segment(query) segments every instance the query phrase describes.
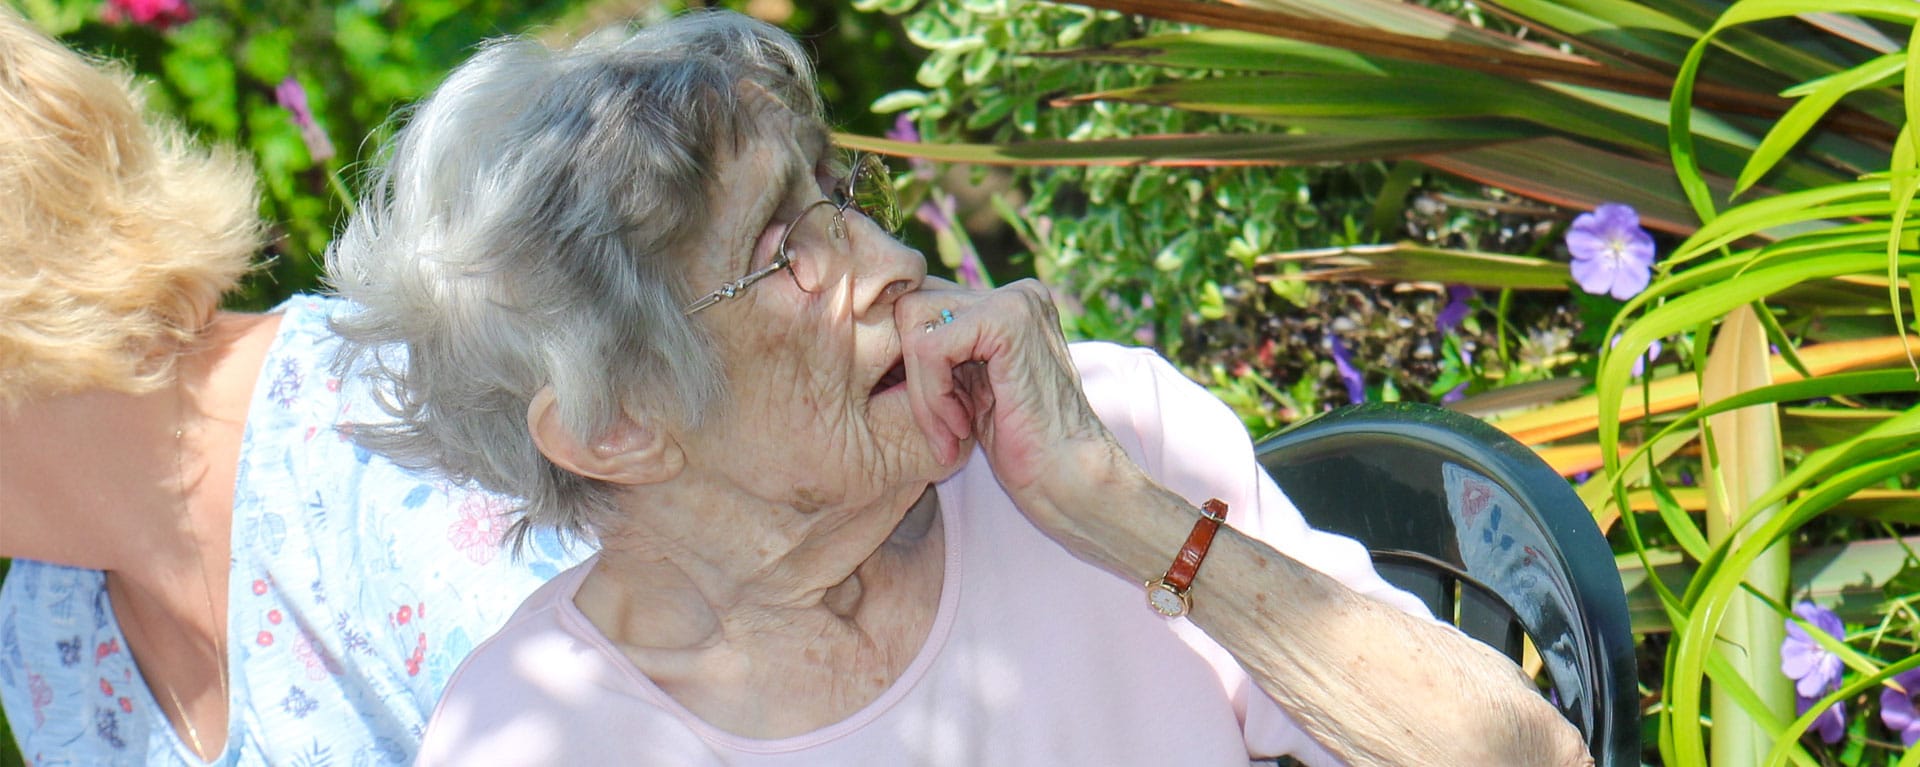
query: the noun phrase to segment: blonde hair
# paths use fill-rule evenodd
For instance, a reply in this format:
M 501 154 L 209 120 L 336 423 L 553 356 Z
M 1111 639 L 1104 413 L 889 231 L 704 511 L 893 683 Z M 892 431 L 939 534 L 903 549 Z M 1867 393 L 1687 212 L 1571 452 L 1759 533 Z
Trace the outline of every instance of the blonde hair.
M 138 393 L 171 381 L 173 354 L 191 342 L 211 319 L 222 294 L 237 284 L 261 240 L 252 167 L 233 150 L 196 148 L 177 125 L 145 115 L 143 99 L 131 76 L 114 64 L 92 62 L 43 34 L 12 10 L 0 6 L 0 406 L 90 387 Z

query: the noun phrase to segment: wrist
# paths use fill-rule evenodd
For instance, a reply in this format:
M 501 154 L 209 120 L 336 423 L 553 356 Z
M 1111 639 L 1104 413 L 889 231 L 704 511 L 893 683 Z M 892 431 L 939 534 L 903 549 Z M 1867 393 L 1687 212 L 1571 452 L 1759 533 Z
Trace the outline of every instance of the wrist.
M 1201 513 L 1188 537 L 1162 576 L 1145 583 L 1147 602 L 1150 607 L 1166 617 L 1173 618 L 1185 616 L 1192 607 L 1191 589 L 1194 581 L 1204 563 L 1213 541 L 1226 519 L 1227 505 L 1218 499 L 1210 499 L 1200 506 Z
M 1072 458 L 1051 471 L 1029 499 L 1016 499 L 1042 529 L 1077 557 L 1137 584 L 1163 577 L 1173 556 L 1189 536 L 1201 512 L 1194 504 L 1158 484 L 1132 461 L 1118 445 L 1108 441 L 1104 446 L 1089 446 L 1074 452 Z

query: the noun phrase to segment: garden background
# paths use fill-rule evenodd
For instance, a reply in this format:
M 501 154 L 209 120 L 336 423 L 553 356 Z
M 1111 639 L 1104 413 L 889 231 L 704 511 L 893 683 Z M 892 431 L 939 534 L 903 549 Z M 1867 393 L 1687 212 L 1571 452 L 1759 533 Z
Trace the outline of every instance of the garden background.
M 1920 405 L 1911 277 L 1920 264 L 1920 238 L 1906 226 L 1920 144 L 1908 121 L 1918 5 L 1904 0 L 1426 0 L 1237 0 L 1087 0 L 1081 5 L 1012 0 L 729 0 L 724 5 L 786 26 L 813 48 L 843 144 L 891 154 L 916 222 L 907 236 L 958 281 L 983 285 L 1036 275 L 1056 291 L 1070 336 L 1155 345 L 1235 407 L 1255 435 L 1350 401 L 1438 402 L 1485 418 L 1535 448 L 1577 487 L 1614 543 L 1641 647 L 1647 764 L 1920 765 L 1920 652 Z M 150 82 L 149 101 L 208 140 L 236 144 L 254 154 L 275 239 L 232 307 L 258 310 L 317 285 L 318 259 L 395 107 L 421 96 L 483 37 L 526 32 L 560 45 L 603 25 L 676 13 L 681 5 L 653 0 L 266 0 L 7 0 L 71 46 L 121 60 Z M 6 737 L 0 765 L 21 763 Z

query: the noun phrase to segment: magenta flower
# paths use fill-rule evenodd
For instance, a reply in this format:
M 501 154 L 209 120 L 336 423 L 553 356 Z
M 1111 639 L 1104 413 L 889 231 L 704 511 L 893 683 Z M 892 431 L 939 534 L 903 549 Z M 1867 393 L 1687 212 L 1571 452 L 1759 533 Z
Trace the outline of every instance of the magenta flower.
M 1796 621 L 1788 620 L 1785 624 L 1787 636 L 1781 646 L 1781 671 L 1794 682 L 1798 712 L 1804 714 L 1815 701 L 1840 687 L 1843 668 L 1840 658 L 1819 645 Z M 1794 614 L 1835 640 L 1844 637 L 1844 626 L 1836 614 L 1811 602 L 1801 602 L 1793 608 Z M 1814 720 L 1813 728 L 1827 744 L 1837 743 L 1845 735 L 1845 704 L 1836 702 Z
M 904 113 L 897 117 L 894 127 L 884 133 L 886 138 L 898 141 L 916 143 L 922 140 L 913 120 Z M 909 157 L 908 161 L 911 173 L 916 178 L 929 181 L 935 177 L 936 171 L 932 162 L 920 157 Z
M 1652 265 L 1655 255 L 1653 238 L 1640 224 L 1637 212 L 1631 206 L 1615 203 L 1599 205 L 1593 212 L 1579 215 L 1566 234 L 1565 241 L 1572 258 L 1571 273 L 1583 290 L 1593 294 L 1610 295 L 1617 299 L 1626 300 L 1643 291 L 1650 282 Z
M 309 106 L 306 92 L 297 79 L 289 75 L 275 89 L 276 100 L 279 106 L 288 110 L 306 145 L 312 162 L 318 164 L 335 157 L 335 150 L 325 132 L 316 122 Z
M 191 21 L 196 14 L 186 0 L 107 0 L 101 16 L 110 23 L 118 23 L 128 20 L 138 24 L 165 30 L 175 25 Z
M 987 289 L 993 287 L 992 282 L 978 253 L 965 233 L 958 228 L 956 199 L 942 190 L 936 189 L 931 192 L 929 201 L 921 204 L 914 213 L 915 218 L 930 228 L 938 236 L 953 242 L 959 252 L 959 262 L 955 267 L 955 279 L 964 286 L 973 289 Z
M 1910 749 L 1920 742 L 1920 698 L 1920 667 L 1897 674 L 1891 678 L 1881 694 L 1881 720 L 1888 728 L 1899 736 L 1904 746 Z
M 1339 375 L 1347 390 L 1350 403 L 1357 404 L 1367 402 L 1363 376 L 1352 363 L 1350 353 L 1338 335 L 1330 330 L 1325 335 Z

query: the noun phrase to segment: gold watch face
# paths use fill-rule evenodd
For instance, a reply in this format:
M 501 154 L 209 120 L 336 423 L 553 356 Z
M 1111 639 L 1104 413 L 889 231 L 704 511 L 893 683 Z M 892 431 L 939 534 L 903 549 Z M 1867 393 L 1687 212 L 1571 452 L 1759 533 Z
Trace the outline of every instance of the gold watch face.
M 1146 593 L 1148 604 L 1156 611 L 1167 617 L 1179 617 L 1185 614 L 1189 608 L 1188 596 L 1177 591 L 1163 580 L 1146 583 Z

